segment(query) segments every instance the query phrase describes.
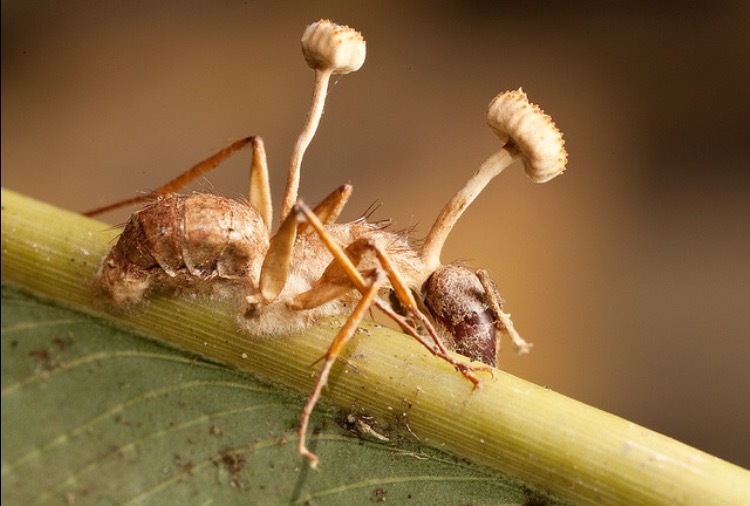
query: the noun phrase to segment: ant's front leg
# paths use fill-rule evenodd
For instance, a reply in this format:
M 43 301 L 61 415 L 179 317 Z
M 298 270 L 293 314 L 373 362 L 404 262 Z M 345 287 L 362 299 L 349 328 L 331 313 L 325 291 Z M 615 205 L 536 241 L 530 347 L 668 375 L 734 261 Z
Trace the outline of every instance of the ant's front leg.
M 522 338 L 515 329 L 510 314 L 506 313 L 502 310 L 503 301 L 495 283 L 490 277 L 488 272 L 483 269 L 477 269 L 476 274 L 487 296 L 487 300 L 498 319 L 496 323 L 498 329 L 505 335 L 510 338 L 518 354 L 525 354 L 529 352 L 533 345 Z M 496 339 L 496 356 L 499 356 L 501 343 L 501 339 Z
M 416 302 L 386 253 L 366 238 L 353 241 L 345 250 L 333 239 L 319 218 L 318 213 L 328 217 L 338 214 L 334 208 L 341 207 L 337 198 L 330 198 L 330 203 L 312 210 L 300 202 L 294 206 L 271 241 L 267 255 L 261 271 L 260 294 L 267 302 L 276 299 L 282 290 L 288 274 L 293 247 L 303 219 L 312 227 L 334 258 L 327 268 L 310 290 L 294 296 L 287 304 L 294 309 L 312 309 L 333 300 L 354 289 L 358 290 L 362 295 L 354 310 L 331 344 L 324 358 L 324 364 L 313 390 L 302 412 L 298 451 L 309 460 L 312 467 L 316 467 L 318 458 L 306 447 L 306 433 L 308 429 L 310 416 L 326 384 L 330 370 L 344 345 L 350 340 L 362 319 L 373 304 L 380 308 L 432 353 L 450 363 L 476 386 L 480 383 L 473 373 L 477 370 L 492 370 L 484 365 L 479 367 L 461 362 L 451 356 L 443 345 L 427 317 L 419 311 Z M 433 341 L 426 339 L 405 319 L 396 313 L 388 304 L 376 296 L 384 281 L 385 273 L 397 292 L 410 317 L 420 322 L 428 331 Z M 374 253 L 382 269 L 377 267 L 364 274 L 356 267 L 365 255 Z M 334 209 L 330 214 L 327 209 Z
M 389 255 L 371 240 L 364 238 L 354 241 L 344 250 L 332 238 L 314 212 L 300 202 L 294 209 L 302 213 L 335 258 L 311 289 L 295 297 L 289 306 L 301 309 L 316 307 L 344 293 L 353 287 L 364 293 L 367 287 L 356 266 L 367 252 L 374 253 L 381 267 L 386 273 L 400 303 L 406 312 L 408 318 L 419 323 L 431 337 L 428 341 L 407 319 L 396 313 L 388 303 L 379 298 L 375 299 L 374 304 L 397 323 L 404 331 L 413 337 L 435 355 L 451 364 L 478 388 L 480 382 L 473 372 L 479 370 L 492 372 L 492 368 L 485 365 L 473 365 L 464 363 L 452 357 L 444 345 L 432 323 L 419 308 L 403 277 L 398 272 Z

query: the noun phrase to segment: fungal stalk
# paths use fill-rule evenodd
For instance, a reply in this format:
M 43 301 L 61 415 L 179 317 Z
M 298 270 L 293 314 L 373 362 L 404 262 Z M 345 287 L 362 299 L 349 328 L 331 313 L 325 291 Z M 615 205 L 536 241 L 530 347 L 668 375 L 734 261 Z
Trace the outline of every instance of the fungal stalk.
M 423 244 L 421 255 L 430 272 L 440 266 L 441 251 L 450 232 L 462 214 L 491 180 L 516 160 L 520 159 L 523 163 L 526 173 L 533 182 L 542 183 L 550 180 L 564 172 L 567 161 L 567 155 L 561 133 L 557 128 L 551 118 L 536 105 L 529 102 L 525 93 L 520 89 L 500 93 L 489 104 L 487 117 L 488 125 L 503 143 L 501 149 L 489 157 L 442 209 Z
M 297 199 L 300 179 L 301 162 L 305 152 L 315 134 L 322 116 L 331 75 L 342 75 L 357 71 L 363 65 L 366 55 L 366 44 L 361 33 L 347 26 L 335 24 L 328 20 L 321 20 L 306 27 L 302 37 L 302 50 L 307 63 L 316 72 L 311 106 L 304 126 L 298 138 L 290 158 L 287 180 L 279 219 L 283 221 L 290 212 Z

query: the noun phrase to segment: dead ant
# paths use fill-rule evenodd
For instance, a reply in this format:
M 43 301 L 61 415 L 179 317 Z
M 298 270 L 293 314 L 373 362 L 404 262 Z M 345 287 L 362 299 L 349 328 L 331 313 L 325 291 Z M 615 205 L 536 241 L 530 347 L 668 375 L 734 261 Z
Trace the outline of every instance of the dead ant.
M 516 333 L 509 315 L 502 311 L 502 300 L 487 271 L 440 263 L 440 251 L 457 220 L 493 177 L 519 158 L 532 181 L 544 182 L 563 172 L 567 158 L 561 135 L 547 115 L 529 101 L 521 89 L 500 94 L 490 104 L 487 122 L 504 143 L 500 151 L 489 157 L 441 211 L 420 248 L 406 234 L 388 231 L 383 223 L 373 223 L 364 218 L 340 225 L 335 222 L 353 191 L 349 184 L 339 187 L 312 210 L 297 198 L 302 157 L 319 124 L 330 75 L 357 71 L 365 61 L 365 41 L 356 30 L 322 20 L 307 27 L 302 38 L 303 52 L 316 77 L 311 110 L 291 158 L 278 229 L 272 234 L 272 210 L 265 150 L 259 136 L 239 140 L 147 195 L 129 199 L 86 213 L 91 216 L 122 206 L 150 200 L 147 206 L 133 214 L 96 275 L 97 290 L 117 307 L 126 307 L 139 303 L 153 293 L 175 290 L 187 293 L 205 293 L 242 300 L 239 322 L 251 335 L 278 335 L 301 330 L 326 316 L 349 315 L 325 355 L 322 370 L 301 415 L 298 451 L 316 468 L 318 459 L 305 446 L 309 417 L 320 396 L 334 361 L 372 305 L 378 308 L 436 356 L 450 363 L 477 387 L 480 382 L 473 372 L 492 368 L 457 361 L 447 350 L 452 350 L 494 367 L 500 343 L 496 331 L 509 336 L 519 352 L 527 352 L 531 346 Z M 202 193 L 183 195 L 173 193 L 248 145 L 253 148 L 248 202 Z

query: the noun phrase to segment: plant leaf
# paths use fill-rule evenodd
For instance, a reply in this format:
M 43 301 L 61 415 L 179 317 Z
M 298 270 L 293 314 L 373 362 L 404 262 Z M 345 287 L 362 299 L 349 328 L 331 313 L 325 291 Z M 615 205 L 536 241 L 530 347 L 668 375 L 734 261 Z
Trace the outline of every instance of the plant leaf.
M 302 398 L 280 388 L 254 380 L 217 365 L 105 325 L 88 316 L 46 304 L 4 286 L 2 294 L 2 499 L 5 504 L 57 503 L 94 504 L 263 504 L 319 502 L 327 504 L 352 504 L 384 501 L 414 504 L 522 504 L 530 498 L 527 491 L 477 467 L 414 444 L 382 443 L 366 433 L 371 422 L 330 412 L 314 415 L 313 426 L 321 429 L 311 441 L 324 463 L 322 471 L 311 471 L 293 449 Z

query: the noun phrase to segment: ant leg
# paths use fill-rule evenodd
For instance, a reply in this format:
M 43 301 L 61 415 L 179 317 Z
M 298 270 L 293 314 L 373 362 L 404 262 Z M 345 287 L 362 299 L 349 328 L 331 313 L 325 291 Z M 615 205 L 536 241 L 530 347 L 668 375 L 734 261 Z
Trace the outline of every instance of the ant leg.
M 325 230 L 325 226 L 312 210 L 310 210 L 303 202 L 299 201 L 292 209 L 289 215 L 303 216 L 312 227 L 318 234 L 321 240 L 334 257 L 333 264 L 335 261 L 356 289 L 364 293 L 368 288 L 362 275 L 357 269 L 355 264 L 342 247 L 334 241 L 330 234 Z M 352 244 L 358 244 L 357 240 Z M 356 251 L 354 246 L 352 252 Z M 329 264 L 329 268 L 332 268 Z
M 386 272 L 399 300 L 410 316 L 421 324 L 431 338 L 431 342 L 427 340 L 405 319 L 399 315 L 383 300 L 376 298 L 375 305 L 396 322 L 403 330 L 416 339 L 432 353 L 451 364 L 478 388 L 480 382 L 472 372 L 476 370 L 493 371 L 489 366 L 474 366 L 463 363 L 453 358 L 448 352 L 430 321 L 419 308 L 413 296 L 386 253 L 370 241 L 366 240 L 353 242 L 346 251 L 335 242 L 314 213 L 299 201 L 291 214 L 295 214 L 295 210 L 304 214 L 310 224 L 317 232 L 334 257 L 332 264 L 336 262 L 337 266 L 329 265 L 321 279 L 322 281 L 328 273 L 328 287 L 324 289 L 325 283 L 295 298 L 294 305 L 301 303 L 319 305 L 342 292 L 347 283 L 350 283 L 363 294 L 367 288 L 361 274 L 357 269 L 354 260 L 359 261 L 365 250 L 374 251 L 382 267 Z M 349 252 L 356 258 L 350 258 Z M 333 279 L 337 281 L 331 286 Z
M 270 234 L 272 226 L 273 214 L 271 193 L 266 153 L 263 141 L 260 137 L 251 137 L 252 141 L 253 156 L 250 170 L 249 181 L 248 197 L 250 205 L 258 211 Z
M 251 143 L 254 153 L 251 169 L 251 181 L 257 182 L 260 189 L 255 190 L 256 196 L 254 201 L 252 190 L 250 195 L 251 203 L 260 211 L 265 222 L 270 223 L 271 219 L 269 206 L 268 217 L 265 216 L 267 206 L 262 203 L 265 199 L 270 207 L 270 196 L 265 153 L 261 137 L 248 137 L 235 142 L 194 166 L 162 186 L 146 194 L 116 202 L 84 213 L 85 216 L 94 216 L 123 207 L 151 200 L 161 195 L 176 191 L 207 172 L 214 169 L 222 162 Z
M 282 291 L 287 279 L 295 241 L 298 233 L 303 232 L 307 223 L 302 220 L 301 215 L 297 212 L 290 212 L 286 217 L 272 238 L 262 266 L 259 280 L 260 296 L 266 303 L 275 300 Z M 316 219 L 322 220 L 331 224 L 338 216 L 351 195 L 352 189 L 351 185 L 343 185 L 326 197 L 315 209 Z
M 428 332 L 431 336 L 433 342 L 426 340 L 408 320 L 393 310 L 389 304 L 380 299 L 376 299 L 375 305 L 401 327 L 403 331 L 415 339 L 437 357 L 452 365 L 458 371 L 473 384 L 474 390 L 481 386 L 480 380 L 474 375 L 474 371 L 482 371 L 487 372 L 494 376 L 494 371 L 492 367 L 482 364 L 470 364 L 459 361 L 452 357 L 446 350 L 440 339 L 437 335 L 432 324 L 428 322 L 429 328 Z M 435 340 L 440 343 L 439 347 L 434 345 Z
M 388 274 L 389 280 L 400 303 L 410 317 L 421 324 L 430 336 L 436 348 L 427 347 L 432 353 L 448 362 L 474 384 L 475 388 L 479 387 L 479 380 L 474 376 L 473 371 L 480 370 L 494 374 L 492 368 L 485 365 L 469 365 L 458 361 L 451 357 L 437 333 L 432 323 L 419 307 L 410 290 L 403 281 L 403 277 L 399 274 L 388 254 L 377 246 L 373 246 L 378 259 L 380 263 Z M 392 309 L 388 306 L 389 311 L 388 315 L 400 324 L 405 331 L 422 342 L 422 338 L 411 328 L 404 327 L 398 319 L 394 318 Z
M 306 447 L 306 435 L 311 414 L 321 395 L 323 387 L 327 384 L 328 377 L 332 367 L 342 349 L 354 334 L 361 321 L 369 310 L 373 303 L 382 280 L 380 271 L 374 270 L 370 275 L 369 283 L 357 305 L 330 345 L 324 357 L 324 363 L 313 390 L 302 411 L 298 444 L 298 450 L 301 455 L 307 458 L 312 468 L 317 468 L 318 458 Z
M 292 309 L 311 309 L 322 305 L 356 288 L 354 283 L 343 266 L 337 252 L 333 252 L 334 258 L 329 264 L 321 276 L 315 281 L 310 289 L 305 292 L 296 295 L 288 304 Z M 354 241 L 341 251 L 343 262 L 350 262 L 359 274 L 357 267 L 365 254 L 372 251 L 373 247 L 368 238 L 361 238 Z M 324 234 L 328 235 L 328 231 L 322 230 Z
M 333 224 L 339 216 L 352 194 L 352 185 L 347 184 L 341 186 L 324 199 L 313 209 L 313 213 L 318 217 L 323 224 L 328 225 Z M 304 221 L 298 227 L 298 233 L 304 232 L 308 226 L 308 222 Z
M 296 214 L 290 213 L 284 220 L 277 231 L 272 237 L 260 272 L 259 285 L 260 297 L 267 303 L 276 299 L 281 292 L 287 280 L 294 243 L 296 239 L 299 222 Z
M 388 255 L 368 238 L 361 238 L 352 242 L 340 254 L 332 249 L 335 258 L 310 290 L 296 296 L 290 305 L 297 309 L 307 309 L 319 306 L 339 296 L 352 288 L 353 282 L 344 267 L 348 260 L 355 266 L 359 265 L 365 254 L 369 252 L 374 253 L 380 264 L 387 274 L 397 297 L 409 315 L 414 320 L 419 322 L 428 332 L 436 348 L 444 354 L 448 353 L 442 341 L 433 330 L 431 323 L 420 309 L 414 297 Z M 317 230 L 320 236 L 328 236 L 328 232 L 321 225 Z M 310 214 L 308 221 L 313 221 Z
M 494 282 L 490 277 L 487 271 L 483 269 L 478 269 L 476 274 L 484 290 L 487 295 L 492 309 L 498 317 L 496 324 L 498 329 L 505 335 L 511 339 L 518 354 L 524 354 L 528 353 L 533 345 L 522 338 L 515 329 L 510 314 L 503 312 L 502 307 L 503 301 Z M 501 339 L 497 339 L 496 344 L 496 356 L 499 356 L 501 344 Z

